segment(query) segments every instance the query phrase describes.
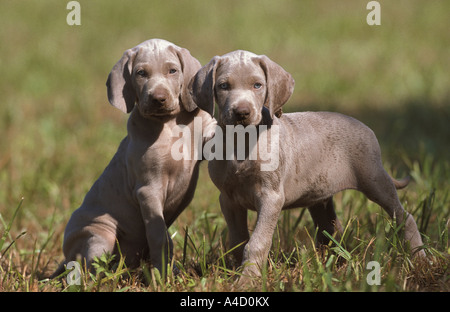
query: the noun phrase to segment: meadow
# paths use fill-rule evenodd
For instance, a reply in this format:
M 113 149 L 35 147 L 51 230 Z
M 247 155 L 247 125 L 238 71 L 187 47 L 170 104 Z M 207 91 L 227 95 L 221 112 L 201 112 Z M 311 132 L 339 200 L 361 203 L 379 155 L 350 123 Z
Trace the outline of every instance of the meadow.
M 80 286 L 67 284 L 65 280 L 44 279 L 63 260 L 62 243 L 64 228 L 71 214 L 81 203 L 86 193 L 111 159 L 126 131 L 127 116 L 108 104 L 105 83 L 112 67 L 125 50 L 151 38 L 163 38 L 188 49 L 204 65 L 214 56 L 241 49 L 267 55 L 291 73 L 296 81 L 295 93 L 284 108 L 285 112 L 326 110 L 340 112 L 357 118 L 373 129 L 380 141 L 385 169 L 395 177 L 411 176 L 413 180 L 407 188 L 398 192 L 406 210 L 413 214 L 423 236 L 427 261 L 416 261 L 401 239 L 401 225 L 389 219 L 382 209 L 356 191 L 345 191 L 335 196 L 337 214 L 345 230 L 341 238 L 335 238 L 325 250 L 317 251 L 314 245 L 315 230 L 308 212 L 303 208 L 283 212 L 279 221 L 266 268 L 261 279 L 247 290 L 279 292 L 315 291 L 450 291 L 450 162 L 450 47 L 449 24 L 450 1 L 381 1 L 381 26 L 370 26 L 366 23 L 367 1 L 299 1 L 295 0 L 227 1 L 126 1 L 80 0 L 82 25 L 68 26 L 66 1 L 12 1 L 0 0 L 0 291 L 166 291 L 234 291 L 233 284 L 240 271 L 229 266 L 226 245 L 227 228 L 219 207 L 217 190 L 209 179 L 207 164 L 203 162 L 194 200 L 169 229 L 174 241 L 174 264 L 181 271 L 177 276 L 169 269 L 166 280 L 145 264 L 135 272 L 127 269 L 120 260 L 106 257 L 97 260 L 95 272 L 84 275 Z M 380 263 L 380 281 L 376 284 L 368 283 L 370 261 Z M 256 215 L 249 212 L 249 229 L 253 228 Z

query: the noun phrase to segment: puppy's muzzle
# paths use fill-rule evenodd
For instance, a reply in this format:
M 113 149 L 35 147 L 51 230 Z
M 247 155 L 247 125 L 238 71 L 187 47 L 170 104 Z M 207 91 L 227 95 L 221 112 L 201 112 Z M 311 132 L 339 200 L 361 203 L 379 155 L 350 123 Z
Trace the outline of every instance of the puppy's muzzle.
M 175 112 L 179 102 L 174 101 L 173 97 L 171 96 L 170 91 L 163 87 L 157 87 L 152 90 L 149 90 L 140 105 L 139 109 L 141 113 L 144 117 L 149 116 L 160 116 L 167 115 L 171 114 Z
M 250 108 L 247 106 L 239 106 L 235 108 L 234 107 L 233 111 L 236 121 L 241 122 L 245 121 L 246 120 L 250 117 Z
M 164 107 L 166 104 L 169 97 L 169 94 L 167 90 L 163 89 L 156 89 L 156 90 L 150 93 L 149 96 L 149 102 L 156 107 Z

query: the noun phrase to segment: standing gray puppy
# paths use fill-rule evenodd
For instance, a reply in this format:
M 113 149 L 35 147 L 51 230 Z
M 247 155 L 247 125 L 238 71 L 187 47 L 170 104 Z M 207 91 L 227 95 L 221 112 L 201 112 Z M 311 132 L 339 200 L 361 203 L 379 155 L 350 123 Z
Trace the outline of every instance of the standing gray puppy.
M 293 93 L 294 81 L 289 73 L 265 56 L 259 56 L 246 51 L 235 51 L 220 57 L 216 56 L 195 75 L 190 88 L 197 105 L 213 115 L 215 101 L 218 106 L 218 125 L 224 130 L 231 125 L 258 126 L 257 146 L 263 146 L 263 139 L 268 141 L 267 145 L 279 148 L 270 152 L 276 159 L 274 170 L 261 170 L 268 157 L 263 159 L 260 154 L 256 160 L 249 159 L 251 146 L 247 148 L 245 159 L 225 159 L 225 155 L 231 151 L 224 151 L 223 160 L 212 159 L 209 163 L 209 172 L 212 180 L 220 191 L 220 204 L 229 229 L 230 248 L 246 242 L 246 244 L 234 250 L 235 258 L 244 265 L 243 275 L 258 275 L 267 258 L 273 235 L 281 210 L 298 207 L 308 207 L 318 231 L 318 241 L 326 244 L 326 237 L 322 234 L 324 230 L 331 234 L 339 227 L 331 198 L 334 194 L 345 189 L 355 189 L 364 193 L 368 198 L 377 203 L 392 217 L 396 217 L 399 223 L 405 222 L 405 238 L 410 241 L 412 250 L 424 255 L 424 251 L 418 248 L 423 244 L 413 217 L 404 210 L 398 198 L 396 189 L 407 185 L 407 180 L 397 181 L 390 177 L 382 166 L 380 148 L 374 133 L 362 123 L 350 117 L 331 112 L 310 112 L 283 114 L 280 118 L 275 116 Z M 247 225 L 247 209 L 257 211 L 256 227 L 250 239 Z M 239 148 L 235 140 L 235 155 Z M 228 137 L 222 143 L 230 142 Z
M 186 50 L 164 40 L 152 39 L 126 51 L 113 68 L 107 80 L 108 98 L 111 104 L 126 113 L 131 113 L 127 126 L 128 134 L 121 143 L 114 157 L 87 194 L 82 204 L 72 215 L 65 230 L 63 249 L 65 260 L 54 274 L 55 277 L 64 271 L 64 265 L 73 260 L 81 260 L 89 266 L 94 258 L 106 253 L 117 254 L 119 246 L 128 266 L 138 266 L 141 259 L 150 259 L 153 266 L 160 270 L 167 264 L 172 252 L 172 245 L 167 229 L 190 202 L 193 197 L 198 177 L 199 161 L 191 157 L 192 160 L 174 160 L 171 154 L 172 144 L 178 140 L 172 133 L 177 126 L 187 126 L 194 134 L 194 117 L 200 117 L 204 139 L 213 135 L 216 123 L 214 119 L 195 105 L 187 88 L 190 80 L 202 65 Z

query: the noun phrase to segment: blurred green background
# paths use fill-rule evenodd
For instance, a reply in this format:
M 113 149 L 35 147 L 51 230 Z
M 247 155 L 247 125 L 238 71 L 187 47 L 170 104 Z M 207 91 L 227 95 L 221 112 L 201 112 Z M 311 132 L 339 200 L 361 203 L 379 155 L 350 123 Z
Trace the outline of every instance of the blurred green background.
M 381 26 L 370 26 L 366 23 L 367 1 L 230 0 L 224 1 L 156 1 L 81 0 L 81 26 L 69 26 L 66 22 L 68 1 L 55 0 L 29 1 L 0 0 L 0 212 L 6 221 L 23 195 L 26 207 L 17 219 L 17 228 L 26 228 L 37 241 L 56 225 L 60 236 L 70 214 L 81 202 L 86 192 L 111 159 L 126 131 L 125 127 L 128 116 L 110 106 L 107 100 L 105 83 L 110 70 L 125 50 L 151 38 L 163 38 L 188 49 L 204 65 L 214 56 L 241 49 L 267 55 L 291 73 L 296 81 L 295 92 L 285 108 L 285 112 L 308 110 L 333 110 L 356 117 L 371 127 L 379 138 L 386 167 L 405 175 L 411 167 L 427 165 L 439 174 L 430 174 L 427 186 L 444 190 L 448 189 L 450 145 L 450 1 L 423 1 L 419 0 L 381 1 Z M 218 213 L 217 192 L 204 198 L 206 190 L 211 190 L 204 173 L 196 197 L 200 207 L 212 206 Z M 60 247 L 61 241 L 55 237 L 55 246 Z

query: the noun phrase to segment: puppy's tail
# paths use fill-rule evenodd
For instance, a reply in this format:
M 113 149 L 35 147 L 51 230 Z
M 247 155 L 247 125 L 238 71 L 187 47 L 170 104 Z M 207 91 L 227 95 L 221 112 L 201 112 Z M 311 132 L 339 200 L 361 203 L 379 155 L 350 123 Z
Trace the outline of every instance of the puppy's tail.
M 400 180 L 397 180 L 391 177 L 392 180 L 397 190 L 398 189 L 402 189 L 406 187 L 409 183 L 411 181 L 411 177 L 409 176 L 406 177 Z

